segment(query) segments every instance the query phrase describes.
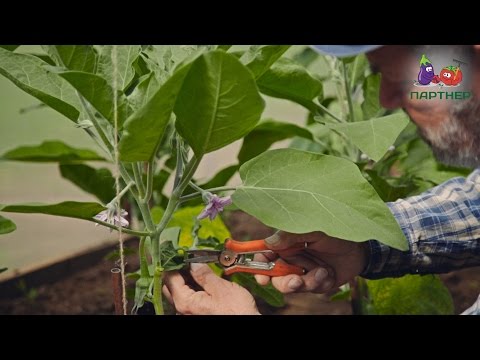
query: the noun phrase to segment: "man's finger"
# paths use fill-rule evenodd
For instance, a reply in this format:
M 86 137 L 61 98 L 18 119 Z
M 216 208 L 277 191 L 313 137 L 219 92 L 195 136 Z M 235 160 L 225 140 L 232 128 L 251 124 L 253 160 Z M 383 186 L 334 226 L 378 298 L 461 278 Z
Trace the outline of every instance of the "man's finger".
M 211 270 L 209 266 L 205 264 L 195 263 L 191 263 L 190 270 L 192 276 L 195 281 L 199 285 L 209 294 L 211 295 L 220 293 L 225 287 L 225 283 L 230 283 L 223 279 L 218 276 Z
M 292 275 L 288 275 L 280 277 L 276 277 L 272 278 L 272 285 L 282 293 L 287 294 L 295 292 L 299 290 L 304 287 L 304 282 L 301 276 L 293 274 Z
M 263 262 L 267 263 L 276 259 L 278 255 L 271 253 L 258 253 L 254 255 L 254 261 L 259 262 Z M 259 284 L 263 286 L 267 285 L 270 281 L 270 277 L 265 275 L 255 275 L 254 277 Z
M 276 233 L 269 237 L 265 239 L 265 243 L 269 249 L 276 250 L 284 250 L 289 248 L 298 243 L 308 243 L 315 242 L 322 239 L 323 233 L 319 232 L 314 232 L 302 234 L 295 234 L 282 231 L 277 231 Z
M 303 285 L 302 291 L 324 293 L 331 289 L 335 282 L 334 278 L 325 267 L 319 267 L 310 271 L 303 276 L 304 287 Z
M 255 278 L 258 284 L 264 286 L 268 285 L 268 284 L 270 281 L 270 277 L 265 275 L 254 275 Z
M 173 301 L 175 303 L 177 299 L 181 298 L 185 298 L 192 295 L 194 292 L 189 286 L 185 284 L 185 280 L 179 273 L 175 271 L 176 272 L 166 272 L 164 276 L 164 282 L 170 293 Z
M 285 232 L 281 231 L 277 231 L 276 233 L 269 237 L 265 239 L 265 243 L 267 247 L 273 250 L 279 250 L 286 249 L 294 245 L 297 241 L 297 239 L 298 235 Z

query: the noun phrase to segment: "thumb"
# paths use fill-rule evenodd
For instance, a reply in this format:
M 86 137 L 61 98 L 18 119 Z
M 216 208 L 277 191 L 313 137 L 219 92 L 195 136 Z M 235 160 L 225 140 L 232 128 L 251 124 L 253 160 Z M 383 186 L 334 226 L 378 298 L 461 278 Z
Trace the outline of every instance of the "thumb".
M 276 233 L 269 237 L 264 240 L 266 245 L 269 249 L 276 250 L 281 250 L 289 248 L 295 244 L 298 240 L 298 235 L 285 232 L 281 231 L 277 231 Z

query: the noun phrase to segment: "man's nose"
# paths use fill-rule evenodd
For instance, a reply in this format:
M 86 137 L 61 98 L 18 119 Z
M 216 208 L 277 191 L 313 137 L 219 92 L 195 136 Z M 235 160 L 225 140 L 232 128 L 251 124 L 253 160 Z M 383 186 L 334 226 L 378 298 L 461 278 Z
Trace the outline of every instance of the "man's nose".
M 380 103 L 384 108 L 389 109 L 394 109 L 402 107 L 402 87 L 397 84 L 392 83 L 382 79 L 380 89 Z

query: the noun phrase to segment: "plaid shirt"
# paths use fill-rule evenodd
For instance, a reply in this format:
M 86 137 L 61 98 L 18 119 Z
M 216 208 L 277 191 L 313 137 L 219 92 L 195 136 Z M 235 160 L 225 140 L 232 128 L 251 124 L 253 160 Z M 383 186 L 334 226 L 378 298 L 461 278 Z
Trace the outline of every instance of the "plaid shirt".
M 419 195 L 399 200 L 387 204 L 397 220 L 409 243 L 409 250 L 403 252 L 389 247 L 375 240 L 369 241 L 370 249 L 369 263 L 361 276 L 370 279 L 376 279 L 388 277 L 398 277 L 407 274 L 421 274 L 444 273 L 457 269 L 480 265 L 480 168 L 474 171 L 466 178 L 456 177 Z M 472 313 L 480 314 L 480 296 L 476 304 L 466 311 Z

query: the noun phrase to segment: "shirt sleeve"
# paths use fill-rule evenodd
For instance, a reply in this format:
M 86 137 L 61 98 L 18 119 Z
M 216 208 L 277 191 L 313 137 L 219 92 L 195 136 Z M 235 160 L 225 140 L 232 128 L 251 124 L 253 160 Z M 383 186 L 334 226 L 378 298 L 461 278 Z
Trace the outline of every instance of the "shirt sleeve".
M 480 168 L 474 171 L 466 178 L 456 177 L 419 195 L 399 200 L 387 204 L 399 224 L 409 243 L 409 250 L 403 252 L 389 247 L 375 240 L 368 241 L 370 253 L 368 263 L 361 276 L 370 279 L 378 279 L 388 277 L 398 277 L 407 274 L 423 274 L 444 273 L 456 269 L 480 265 Z

